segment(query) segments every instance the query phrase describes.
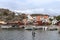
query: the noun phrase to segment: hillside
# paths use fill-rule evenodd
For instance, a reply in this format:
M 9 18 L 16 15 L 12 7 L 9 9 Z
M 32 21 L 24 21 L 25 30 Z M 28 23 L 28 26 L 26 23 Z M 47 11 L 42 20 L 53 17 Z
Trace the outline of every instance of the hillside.
M 6 9 L 0 8 L 0 22 L 1 20 L 4 21 L 12 20 L 14 17 L 15 15 L 16 14 L 8 9 Z

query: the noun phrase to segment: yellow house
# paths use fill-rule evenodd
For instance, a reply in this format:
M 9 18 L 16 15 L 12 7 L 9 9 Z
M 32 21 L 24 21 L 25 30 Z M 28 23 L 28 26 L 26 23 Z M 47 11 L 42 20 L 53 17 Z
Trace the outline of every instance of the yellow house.
M 8 24 L 4 21 L 0 21 L 0 24 Z

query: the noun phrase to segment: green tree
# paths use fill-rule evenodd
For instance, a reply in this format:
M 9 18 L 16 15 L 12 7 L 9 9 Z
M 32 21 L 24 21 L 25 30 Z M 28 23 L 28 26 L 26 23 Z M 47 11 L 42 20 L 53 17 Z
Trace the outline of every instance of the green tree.
M 51 21 L 54 20 L 50 18 L 49 20 Z
M 56 21 L 57 19 L 59 22 L 60 18 L 60 15 L 56 17 Z

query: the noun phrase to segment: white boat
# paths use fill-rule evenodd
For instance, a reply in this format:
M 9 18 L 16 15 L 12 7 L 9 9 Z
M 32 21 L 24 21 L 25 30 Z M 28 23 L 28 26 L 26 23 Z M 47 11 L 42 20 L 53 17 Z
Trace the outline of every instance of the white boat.
M 11 28 L 13 26 L 9 25 L 1 25 L 0 27 L 3 28 Z
M 27 26 L 23 29 L 30 30 L 34 29 L 33 28 L 32 26 Z

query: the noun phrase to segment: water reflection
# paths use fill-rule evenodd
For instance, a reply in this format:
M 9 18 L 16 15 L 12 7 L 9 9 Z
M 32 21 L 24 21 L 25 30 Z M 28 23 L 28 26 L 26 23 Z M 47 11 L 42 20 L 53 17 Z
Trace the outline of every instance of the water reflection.
M 33 40 L 32 33 L 32 31 L 24 30 L 0 30 L 0 40 Z M 60 40 L 60 34 L 58 34 L 58 31 L 44 31 L 36 30 L 35 33 L 36 33 L 34 39 L 35 40 Z

